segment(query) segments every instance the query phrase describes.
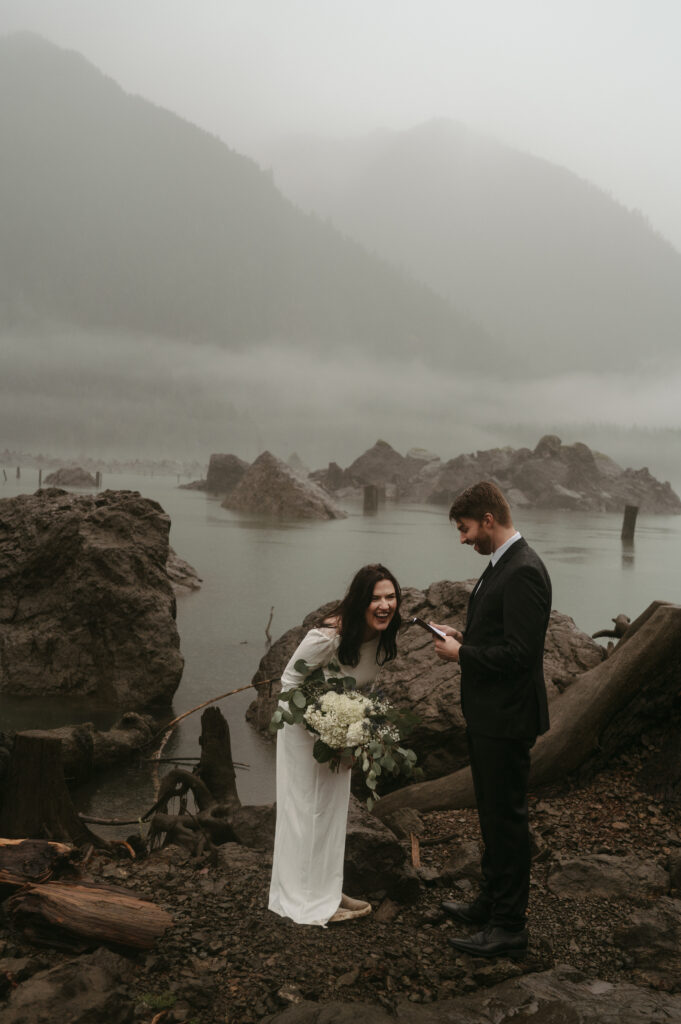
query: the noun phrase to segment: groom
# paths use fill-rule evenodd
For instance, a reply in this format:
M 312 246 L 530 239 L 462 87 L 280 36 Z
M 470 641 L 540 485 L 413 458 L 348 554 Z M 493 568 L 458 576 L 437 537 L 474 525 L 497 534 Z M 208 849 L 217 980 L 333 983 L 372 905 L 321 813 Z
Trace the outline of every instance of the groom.
M 527 796 L 531 749 L 538 735 L 549 729 L 546 689 L 543 672 L 543 648 L 551 607 L 551 582 L 541 559 L 513 527 L 509 505 L 496 484 L 481 481 L 465 490 L 452 504 L 449 516 L 459 530 L 460 541 L 491 560 L 471 593 L 464 634 L 448 626 L 439 626 L 448 636 L 434 642 L 438 657 L 461 663 L 461 707 L 466 721 L 469 752 L 483 845 L 481 891 L 472 903 L 444 902 L 442 909 L 454 920 L 483 928 L 471 937 L 449 939 L 454 948 L 477 956 L 522 955 L 527 947 L 526 915 L 530 875 L 530 850 Z

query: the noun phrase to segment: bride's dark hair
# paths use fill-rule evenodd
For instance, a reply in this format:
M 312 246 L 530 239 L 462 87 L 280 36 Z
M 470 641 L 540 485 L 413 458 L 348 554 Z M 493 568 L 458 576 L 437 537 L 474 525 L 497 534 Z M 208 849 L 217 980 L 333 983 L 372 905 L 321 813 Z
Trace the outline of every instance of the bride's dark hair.
M 380 564 L 371 564 L 363 567 L 356 573 L 342 601 L 330 614 L 339 619 L 340 644 L 338 650 L 338 657 L 341 664 L 354 667 L 358 664 L 360 657 L 360 650 L 366 625 L 365 613 L 371 602 L 376 584 L 383 580 L 389 580 L 394 587 L 396 599 L 396 611 L 386 630 L 380 633 L 376 657 L 377 664 L 381 665 L 395 658 L 397 653 L 396 637 L 402 621 L 399 609 L 401 601 L 401 589 L 395 577 L 386 567 Z

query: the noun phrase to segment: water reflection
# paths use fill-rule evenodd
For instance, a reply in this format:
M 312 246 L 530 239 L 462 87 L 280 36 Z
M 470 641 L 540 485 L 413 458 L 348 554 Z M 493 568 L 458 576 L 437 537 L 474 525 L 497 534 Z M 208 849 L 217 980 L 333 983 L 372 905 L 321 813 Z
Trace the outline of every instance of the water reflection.
M 635 546 L 633 540 L 622 539 L 621 545 L 622 551 L 622 567 L 626 570 L 630 570 L 634 568 L 635 564 Z

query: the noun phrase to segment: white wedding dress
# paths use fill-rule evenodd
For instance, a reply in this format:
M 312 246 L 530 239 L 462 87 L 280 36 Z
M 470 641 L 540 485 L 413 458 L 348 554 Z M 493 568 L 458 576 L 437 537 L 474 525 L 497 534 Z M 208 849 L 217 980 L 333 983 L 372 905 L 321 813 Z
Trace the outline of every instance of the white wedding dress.
M 328 765 L 317 763 L 312 754 L 315 737 L 302 725 L 287 725 L 277 733 L 276 772 L 276 827 L 269 904 L 269 909 L 300 924 L 325 925 L 341 904 L 344 852 L 351 777 L 350 770 L 331 771 Z M 292 667 L 302 658 L 311 669 L 337 660 L 339 637 L 334 628 L 311 629 L 294 653 L 282 676 L 282 691 L 301 683 L 303 677 Z M 340 666 L 342 673 L 356 679 L 358 689 L 368 690 L 378 671 L 376 656 L 378 641 L 377 637 L 361 646 L 359 663 L 356 667 Z

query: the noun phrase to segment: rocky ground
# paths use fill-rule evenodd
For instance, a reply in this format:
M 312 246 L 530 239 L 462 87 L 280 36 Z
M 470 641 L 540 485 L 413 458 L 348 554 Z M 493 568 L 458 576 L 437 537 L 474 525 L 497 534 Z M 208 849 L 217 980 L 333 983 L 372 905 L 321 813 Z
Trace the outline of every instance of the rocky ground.
M 101 1001 L 85 1015 L 68 1014 L 63 1021 L 129 1021 L 206 1024 L 248 1024 L 277 1017 L 289 1006 L 285 1019 L 309 1005 L 361 1003 L 364 1021 L 368 1007 L 405 1021 L 440 1001 L 485 989 L 506 979 L 566 964 L 601 982 L 629 982 L 670 1003 L 650 1016 L 618 1019 L 681 1021 L 681 997 L 662 993 L 681 992 L 679 952 L 681 865 L 681 808 L 657 804 L 640 786 L 640 771 L 657 744 L 650 739 L 635 752 L 622 757 L 596 778 L 581 784 L 573 782 L 532 795 L 531 814 L 536 843 L 530 904 L 531 950 L 524 961 L 474 959 L 454 951 L 447 940 L 458 928 L 438 915 L 439 901 L 472 893 L 478 827 L 474 810 L 424 814 L 420 850 L 423 884 L 417 904 L 405 908 L 376 896 L 373 916 L 326 929 L 298 927 L 269 913 L 266 908 L 270 861 L 267 855 L 231 844 L 221 848 L 217 864 L 192 864 L 177 847 L 134 862 L 95 855 L 88 869 L 94 879 L 135 889 L 171 912 L 176 922 L 151 952 L 121 956 L 102 951 L 76 958 L 82 998 L 96 1001 L 96 986 L 102 987 Z M 0 990 L 10 1002 L 0 1004 L 0 1020 L 13 1024 L 63 1019 L 30 1006 L 30 985 L 41 981 L 40 971 L 74 961 L 69 955 L 32 946 L 0 921 Z M 59 1000 L 74 990 L 73 968 L 61 967 L 66 973 Z M 664 918 L 657 930 L 644 916 L 654 910 Z M 427 1021 L 456 1018 L 428 1016 Z

